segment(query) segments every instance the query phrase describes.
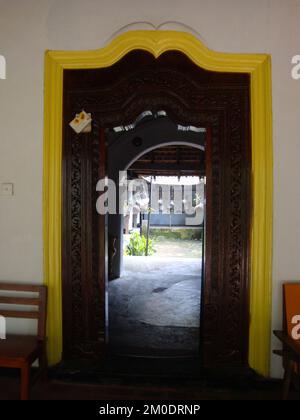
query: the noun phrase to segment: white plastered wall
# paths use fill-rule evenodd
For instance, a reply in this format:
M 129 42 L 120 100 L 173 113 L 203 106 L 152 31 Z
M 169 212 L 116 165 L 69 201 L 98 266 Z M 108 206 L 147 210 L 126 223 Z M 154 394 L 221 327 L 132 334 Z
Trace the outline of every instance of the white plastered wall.
M 300 279 L 300 257 L 299 253 L 300 223 L 300 191 L 298 187 L 300 176 L 300 120 L 299 116 L 300 82 L 291 79 L 291 57 L 300 53 L 300 0 L 294 0 L 142 0 L 21 0 L 0 0 L 0 54 L 5 56 L 7 63 L 7 80 L 0 80 L 0 184 L 6 182 L 14 184 L 14 197 L 0 196 L 0 280 L 32 282 L 41 282 L 43 277 L 42 204 L 43 89 L 43 62 L 45 49 L 88 49 L 99 48 L 121 28 L 133 22 L 148 22 L 156 27 L 165 22 L 180 22 L 192 28 L 210 49 L 227 52 L 267 53 L 272 54 L 274 146 L 274 257 L 273 280 L 273 328 L 281 328 L 281 281 Z M 11 321 L 8 330 L 32 331 L 32 323 Z M 280 360 L 272 356 L 272 376 L 281 376 Z M 165 29 L 181 29 L 174 24 L 164 25 Z M 151 28 L 147 23 L 141 23 L 134 28 Z M 278 344 L 273 341 L 272 348 Z

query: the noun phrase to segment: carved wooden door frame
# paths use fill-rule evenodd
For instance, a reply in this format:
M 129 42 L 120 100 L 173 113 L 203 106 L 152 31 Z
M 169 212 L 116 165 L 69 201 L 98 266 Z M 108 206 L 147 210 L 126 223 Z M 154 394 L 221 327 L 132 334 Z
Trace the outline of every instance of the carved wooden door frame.
M 129 52 L 141 47 L 156 57 L 169 50 L 181 51 L 193 60 L 197 66 L 213 71 L 245 73 L 251 75 L 251 116 L 252 134 L 251 138 L 252 156 L 253 217 L 251 229 L 251 261 L 250 304 L 251 318 L 249 356 L 250 365 L 260 373 L 267 375 L 269 370 L 271 302 L 272 217 L 272 138 L 270 57 L 265 54 L 226 54 L 210 51 L 191 35 L 182 32 L 154 31 L 132 31 L 118 37 L 108 46 L 100 50 L 83 52 L 74 51 L 58 52 L 51 51 L 46 53 L 45 70 L 45 96 L 44 185 L 44 263 L 45 283 L 49 285 L 48 330 L 48 347 L 50 362 L 54 363 L 60 361 L 62 348 L 61 251 L 61 199 L 62 113 L 62 95 L 64 70 L 72 69 L 104 68 L 112 65 Z
M 97 237 L 91 233 L 99 230 L 96 218 L 95 197 L 99 163 L 104 167 L 105 152 L 98 139 L 103 137 L 103 130 L 131 123 L 144 111 L 150 109 L 153 113 L 163 109 L 178 124 L 206 127 L 211 134 L 208 180 L 209 184 L 206 245 L 207 260 L 202 309 L 201 329 L 202 333 L 201 348 L 206 366 L 232 362 L 247 364 L 248 358 L 249 316 L 248 267 L 251 190 L 250 185 L 251 154 L 250 147 L 250 113 L 249 108 L 250 80 L 247 74 L 213 73 L 200 69 L 179 52 L 167 52 L 156 59 L 151 54 L 136 50 L 129 54 L 109 69 L 65 72 L 64 107 L 64 148 L 63 161 L 68 169 L 64 177 L 63 214 L 63 268 L 64 358 L 96 357 L 104 352 L 105 338 L 106 289 L 104 276 L 99 276 L 99 263 L 96 256 L 101 255 L 100 267 L 104 265 L 105 253 L 99 253 Z M 84 108 L 93 115 L 93 130 L 91 134 L 76 135 L 68 124 L 74 115 Z M 100 233 L 101 244 L 105 233 L 104 227 Z M 104 154 L 99 154 L 99 145 Z

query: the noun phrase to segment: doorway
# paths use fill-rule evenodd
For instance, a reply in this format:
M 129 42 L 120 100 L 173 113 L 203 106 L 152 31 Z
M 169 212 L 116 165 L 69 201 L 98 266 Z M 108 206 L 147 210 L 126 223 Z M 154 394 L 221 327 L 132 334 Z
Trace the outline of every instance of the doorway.
M 204 272 L 205 153 L 206 128 L 200 127 L 184 127 L 173 122 L 164 110 L 155 115 L 146 110 L 138 119 L 138 123 L 132 125 L 129 130 L 124 127 L 117 127 L 107 132 L 108 156 L 108 175 L 110 179 L 117 178 L 118 170 L 126 168 L 131 192 L 125 204 L 125 211 L 121 215 L 109 215 L 108 227 L 109 249 L 108 291 L 109 313 L 109 348 L 114 354 L 150 357 L 200 357 L 201 317 L 201 291 Z M 126 155 L 119 152 L 126 149 Z
M 206 181 L 207 196 L 206 217 L 205 270 L 201 312 L 201 332 L 200 345 L 201 363 L 207 366 L 236 363 L 247 365 L 249 328 L 248 269 L 250 213 L 250 169 L 251 165 L 249 95 L 250 82 L 249 75 L 214 72 L 201 69 L 180 52 L 168 51 L 157 58 L 144 51 L 134 50 L 111 67 L 95 70 L 65 71 L 64 84 L 64 138 L 63 287 L 63 320 L 64 358 L 101 358 L 106 351 L 109 338 L 108 295 L 108 252 L 107 217 L 97 215 L 93 204 L 97 201 L 96 185 L 99 179 L 107 176 L 107 162 L 108 156 L 107 131 L 121 126 L 128 127 L 147 109 L 156 115 L 162 110 L 181 127 L 198 127 L 207 129 L 207 144 Z M 83 109 L 91 113 L 93 119 L 92 132 L 79 135 L 74 134 L 69 125 L 75 114 Z M 128 158 L 128 152 L 119 154 Z

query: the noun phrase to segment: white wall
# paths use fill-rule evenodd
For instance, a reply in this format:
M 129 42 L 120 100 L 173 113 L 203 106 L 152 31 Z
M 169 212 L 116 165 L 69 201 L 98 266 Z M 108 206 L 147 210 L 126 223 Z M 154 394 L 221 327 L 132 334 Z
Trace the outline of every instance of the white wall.
M 151 22 L 154 26 L 166 21 L 181 22 L 195 29 L 209 48 L 226 52 L 263 52 L 272 54 L 273 72 L 274 149 L 275 161 L 274 246 L 274 289 L 273 328 L 279 328 L 281 321 L 280 285 L 283 280 L 300 280 L 299 240 L 300 236 L 300 191 L 298 187 L 300 176 L 299 158 L 300 154 L 299 116 L 300 82 L 291 79 L 291 56 L 300 53 L 300 0 L 151 0 L 9 0 L 0 0 L 0 51 L 7 59 L 7 80 L 0 80 L 0 183 L 13 182 L 15 186 L 15 196 L 11 198 L 0 196 L 0 279 L 42 282 L 42 154 L 43 132 L 43 59 L 45 49 L 91 49 L 100 47 L 120 28 L 132 22 Z M 281 375 L 280 360 L 272 357 L 272 376 Z M 18 329 L 21 324 L 11 323 L 11 328 Z M 23 327 L 31 329 L 26 322 Z

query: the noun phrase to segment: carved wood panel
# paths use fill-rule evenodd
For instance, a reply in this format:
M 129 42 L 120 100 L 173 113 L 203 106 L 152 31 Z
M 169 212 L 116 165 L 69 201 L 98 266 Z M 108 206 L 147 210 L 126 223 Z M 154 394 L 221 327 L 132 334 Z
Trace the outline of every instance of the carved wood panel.
M 108 69 L 65 72 L 64 97 L 64 204 L 63 259 L 64 357 L 86 356 L 97 357 L 105 338 L 105 315 L 104 244 L 104 222 L 97 216 L 95 188 L 101 166 L 103 174 L 105 163 L 105 150 L 103 144 L 103 129 L 131 123 L 142 112 L 149 109 L 153 111 L 164 110 L 178 123 L 207 127 L 210 134 L 206 153 L 208 185 L 207 205 L 206 272 L 203 288 L 201 319 L 201 352 L 206 365 L 228 362 L 247 362 L 249 324 L 248 277 L 251 160 L 249 122 L 249 77 L 245 74 L 213 73 L 199 68 L 177 51 L 165 53 L 158 60 L 146 52 L 136 51 L 127 55 L 118 63 Z M 91 135 L 76 136 L 68 126 L 68 123 L 81 108 L 93 114 L 93 131 Z
M 63 289 L 64 347 L 64 358 L 77 357 L 93 357 L 103 345 L 104 339 L 103 335 L 104 309 L 100 293 L 101 283 L 99 273 L 99 249 L 100 245 L 99 226 L 100 220 L 95 210 L 95 205 L 97 198 L 96 185 L 99 178 L 100 144 L 100 128 L 95 120 L 92 134 L 76 135 L 71 131 L 70 127 L 65 127 L 64 160 L 64 182 L 63 195 L 64 211 L 63 218 L 64 222 L 63 239 Z

